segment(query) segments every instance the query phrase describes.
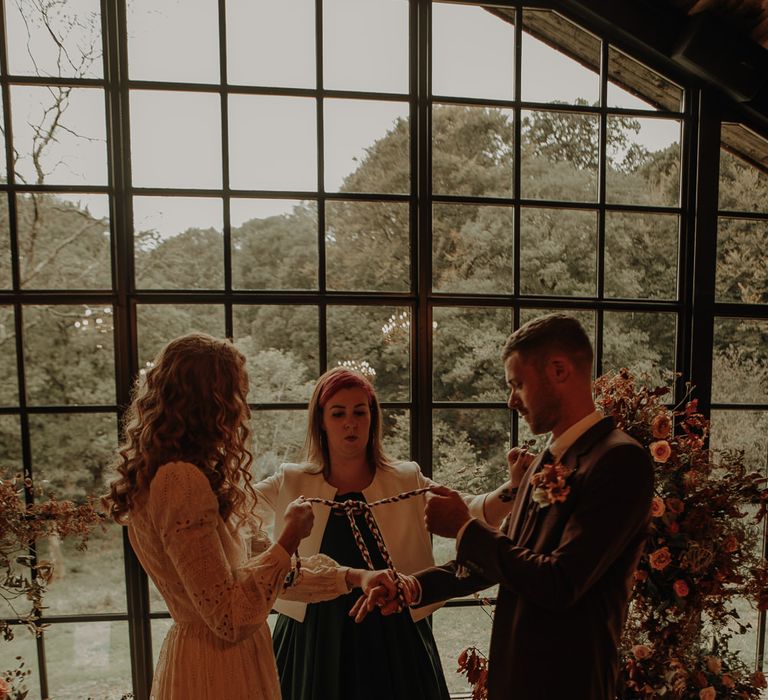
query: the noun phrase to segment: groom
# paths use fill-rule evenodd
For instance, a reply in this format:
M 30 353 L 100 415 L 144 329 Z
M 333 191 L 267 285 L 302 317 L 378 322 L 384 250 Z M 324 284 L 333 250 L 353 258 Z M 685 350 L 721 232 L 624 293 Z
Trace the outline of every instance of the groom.
M 536 435 L 551 432 L 551 443 L 534 461 L 521 482 L 512 511 L 498 531 L 472 516 L 457 491 L 440 487 L 427 504 L 425 518 L 433 534 L 457 539 L 456 561 L 419 572 L 407 587 L 417 599 L 411 605 L 422 605 L 500 584 L 492 631 L 488 682 L 489 700 L 613 700 L 618 672 L 618 646 L 632 585 L 632 578 L 646 538 L 653 487 L 652 463 L 646 451 L 595 409 L 592 393 L 592 346 L 579 322 L 562 314 L 550 314 L 528 322 L 509 337 L 502 354 L 509 391 L 508 407 L 517 410 Z

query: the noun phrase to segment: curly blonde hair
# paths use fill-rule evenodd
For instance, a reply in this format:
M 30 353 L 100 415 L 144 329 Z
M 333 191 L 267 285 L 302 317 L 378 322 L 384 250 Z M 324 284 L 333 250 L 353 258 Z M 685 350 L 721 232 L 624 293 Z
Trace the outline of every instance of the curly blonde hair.
M 248 381 L 244 357 L 230 342 L 194 332 L 171 341 L 161 350 L 152 367 L 134 385 L 132 401 L 123 419 L 124 439 L 114 466 L 119 475 L 110 485 L 110 491 L 105 500 L 111 517 L 119 523 L 125 524 L 131 511 L 147 494 L 151 482 L 159 467 L 169 462 L 184 461 L 194 464 L 207 478 L 218 501 L 220 515 L 226 522 L 234 513 L 242 523 L 250 519 L 245 505 L 257 501 L 251 482 L 250 466 L 253 458 L 248 448 L 250 411 L 247 403 Z

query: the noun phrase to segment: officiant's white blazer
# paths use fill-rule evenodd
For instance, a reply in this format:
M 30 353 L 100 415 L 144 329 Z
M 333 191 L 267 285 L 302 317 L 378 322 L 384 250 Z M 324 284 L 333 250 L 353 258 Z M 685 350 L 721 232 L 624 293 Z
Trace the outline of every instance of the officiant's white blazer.
M 394 566 L 398 571 L 409 574 L 434 565 L 430 536 L 424 523 L 425 496 L 421 495 L 393 503 L 375 507 L 373 513 Z M 307 498 L 317 497 L 330 500 L 334 500 L 337 489 L 328 483 L 315 465 L 286 463 L 280 466 L 275 474 L 253 486 L 258 496 L 257 512 L 266 530 L 274 523 L 273 540 L 278 539 L 284 527 L 283 515 L 288 503 L 302 495 Z M 419 466 L 414 462 L 399 462 L 392 466 L 378 469 L 370 485 L 362 491 L 367 503 L 435 484 L 421 473 Z M 299 553 L 303 558 L 318 553 L 331 509 L 323 504 L 313 504 L 314 524 L 310 535 L 302 540 L 299 546 Z M 306 603 L 278 599 L 274 606 L 276 610 L 298 621 L 303 621 L 306 611 Z M 439 607 L 442 602 L 409 611 L 414 620 L 422 619 Z M 471 515 L 482 518 L 483 496 L 472 499 L 470 506 Z

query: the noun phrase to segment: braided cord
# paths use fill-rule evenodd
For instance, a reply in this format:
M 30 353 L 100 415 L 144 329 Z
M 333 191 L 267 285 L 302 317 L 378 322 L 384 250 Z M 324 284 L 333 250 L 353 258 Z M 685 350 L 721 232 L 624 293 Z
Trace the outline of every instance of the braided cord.
M 356 522 L 355 515 L 359 514 L 363 515 L 385 563 L 395 582 L 399 604 L 398 613 L 406 606 L 404 585 L 396 570 L 371 509 L 383 505 L 399 502 L 422 494 L 430 491 L 432 487 L 424 487 L 368 503 L 354 500 L 338 502 L 320 498 L 306 498 L 308 502 L 327 506 L 333 510 L 341 510 L 346 514 L 357 546 L 369 570 L 374 568 L 370 553 Z M 298 581 L 301 571 L 301 561 L 298 550 L 295 554 L 295 571 L 291 571 L 286 580 L 286 588 Z

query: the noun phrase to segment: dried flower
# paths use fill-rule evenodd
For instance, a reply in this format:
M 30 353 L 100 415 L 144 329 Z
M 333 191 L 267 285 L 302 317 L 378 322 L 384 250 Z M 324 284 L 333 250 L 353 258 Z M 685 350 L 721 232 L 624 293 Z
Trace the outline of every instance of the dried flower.
M 715 700 L 717 694 L 713 686 L 709 686 L 700 690 L 699 695 L 700 700 Z
M 722 671 L 722 661 L 717 657 L 711 656 L 705 658 L 706 667 L 711 673 L 720 674 Z
M 690 593 L 689 587 L 685 580 L 681 579 L 677 579 L 673 585 L 673 589 L 676 595 L 682 598 L 686 597 Z
M 720 681 L 722 685 L 726 688 L 731 689 L 735 688 L 735 680 L 731 675 L 726 673 L 722 675 Z

